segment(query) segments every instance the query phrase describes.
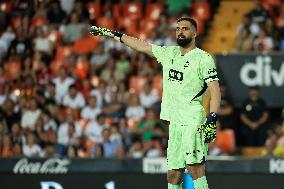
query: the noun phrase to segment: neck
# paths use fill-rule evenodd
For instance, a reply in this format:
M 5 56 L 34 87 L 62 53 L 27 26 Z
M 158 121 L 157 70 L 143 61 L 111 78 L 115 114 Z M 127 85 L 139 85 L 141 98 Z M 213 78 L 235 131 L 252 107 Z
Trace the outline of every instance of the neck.
M 193 40 L 192 43 L 191 42 L 188 46 L 182 47 L 180 47 L 181 54 L 183 55 L 192 50 L 196 48 L 195 42 Z

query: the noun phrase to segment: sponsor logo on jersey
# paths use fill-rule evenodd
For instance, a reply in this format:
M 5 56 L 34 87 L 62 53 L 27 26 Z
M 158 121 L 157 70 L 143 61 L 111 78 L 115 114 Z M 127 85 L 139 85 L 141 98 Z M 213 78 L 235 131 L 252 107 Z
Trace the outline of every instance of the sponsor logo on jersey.
M 175 80 L 179 81 L 183 81 L 183 73 L 179 71 L 171 69 L 169 71 L 169 78 Z

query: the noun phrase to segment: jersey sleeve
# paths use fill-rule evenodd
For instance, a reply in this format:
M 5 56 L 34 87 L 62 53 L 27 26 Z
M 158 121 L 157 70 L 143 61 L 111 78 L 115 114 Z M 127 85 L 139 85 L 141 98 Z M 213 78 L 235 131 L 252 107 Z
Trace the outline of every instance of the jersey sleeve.
M 217 70 L 213 59 L 211 55 L 207 54 L 204 59 L 202 56 L 201 63 L 201 76 L 203 80 L 207 83 L 211 82 L 212 81 L 219 80 L 217 74 Z
M 166 63 L 169 58 L 169 57 L 172 53 L 172 48 L 171 48 L 168 46 L 160 46 L 152 44 L 152 52 L 158 63 L 162 64 L 162 65 Z

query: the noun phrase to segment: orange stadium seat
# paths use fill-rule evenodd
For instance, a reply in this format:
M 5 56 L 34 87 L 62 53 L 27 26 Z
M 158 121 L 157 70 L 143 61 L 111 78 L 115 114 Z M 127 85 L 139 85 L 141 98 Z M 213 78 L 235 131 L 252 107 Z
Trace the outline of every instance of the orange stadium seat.
M 281 4 L 281 0 L 263 0 L 260 2 L 264 5 L 273 6 L 280 6 Z
M 122 29 L 123 27 L 126 30 L 127 34 L 131 35 L 136 34 L 137 34 L 137 24 L 136 20 L 132 19 L 129 17 L 125 17 L 118 19 L 117 24 L 118 22 L 118 30 Z
M 75 41 L 73 48 L 74 48 L 73 51 L 78 55 L 82 55 L 90 53 L 97 47 L 98 41 L 98 37 L 94 36 L 88 36 L 90 37 L 82 38 L 81 38 Z
M 86 60 L 78 60 L 76 63 L 75 72 L 80 79 L 84 79 L 88 76 L 87 75 L 90 65 L 89 61 L 85 59 Z
M 59 61 L 63 60 L 65 57 L 70 56 L 73 52 L 73 46 L 60 46 L 58 47 L 57 47 L 55 59 Z
M 227 129 L 225 130 L 221 130 L 217 132 L 217 137 L 215 143 L 216 146 L 220 148 L 223 153 L 227 153 L 232 152 L 235 148 L 236 147 L 235 140 L 235 135 L 233 130 L 231 129 Z
M 34 17 L 32 20 L 32 25 L 36 27 L 41 27 L 47 24 L 48 21 L 47 20 L 45 17 Z
M 124 16 L 127 17 L 131 18 L 132 19 L 138 19 L 142 18 L 143 14 L 142 16 L 142 6 L 141 2 L 128 2 L 130 3 L 126 3 L 123 8 L 124 12 Z
M 194 16 L 204 20 L 208 20 L 210 17 L 210 7 L 208 3 L 206 2 L 194 2 L 192 6 L 193 14 Z
M 143 19 L 139 22 L 140 26 L 140 31 L 143 31 L 148 34 L 157 26 L 157 21 L 155 20 L 147 19 Z
M 118 18 L 122 17 L 122 16 L 121 12 L 122 14 L 121 5 L 119 3 L 115 3 L 114 5 L 113 3 L 112 9 L 112 13 L 114 18 Z
M 11 2 L 2 2 L 4 3 L 0 3 L 0 10 L 6 13 L 6 14 L 10 14 L 12 12 L 13 8 L 13 3 Z
M 197 33 L 200 34 L 204 34 L 205 30 L 205 28 L 204 24 L 205 24 L 203 19 L 200 18 L 193 15 L 192 17 L 197 23 Z
M 96 25 L 102 27 L 108 28 L 114 30 L 115 28 L 115 23 L 113 18 L 109 17 L 101 17 L 96 20 Z
M 274 21 L 276 26 L 280 28 L 283 27 L 284 27 L 284 15 L 283 17 L 279 17 L 275 18 L 275 20 Z
M 146 18 L 154 20 L 158 20 L 160 15 L 164 10 L 164 8 L 163 4 L 159 3 L 148 3 L 146 6 Z
M 87 7 L 89 14 L 90 19 L 93 20 L 100 17 L 101 15 L 101 5 L 99 3 L 91 2 L 87 4 Z
M 129 87 L 131 93 L 132 92 L 138 94 L 143 91 L 143 88 L 146 82 L 147 82 L 147 78 L 146 77 L 138 76 L 134 76 L 130 77 L 129 83 Z
M 51 74 L 52 76 L 56 76 L 57 75 L 59 70 L 60 70 L 61 67 L 63 67 L 63 62 L 62 61 L 54 60 L 54 62 L 53 60 L 49 66 L 50 70 L 51 70 Z

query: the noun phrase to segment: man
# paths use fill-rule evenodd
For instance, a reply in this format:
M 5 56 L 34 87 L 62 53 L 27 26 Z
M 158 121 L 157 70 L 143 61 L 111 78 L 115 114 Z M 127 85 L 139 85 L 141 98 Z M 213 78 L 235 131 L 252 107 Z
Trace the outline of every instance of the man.
M 265 101 L 260 97 L 260 93 L 259 88 L 258 86 L 252 86 L 249 90 L 249 98 L 244 101 L 240 116 L 241 122 L 240 132 L 242 140 L 241 143 L 245 146 L 263 146 L 267 137 L 268 131 L 268 125 L 266 124 L 269 118 L 269 113 L 268 113 Z
M 195 39 L 197 35 L 197 25 L 194 19 L 185 17 L 177 20 L 176 35 L 178 46 L 166 46 L 162 47 L 149 44 L 147 42 L 116 32 L 103 28 L 92 26 L 90 32 L 94 35 L 101 35 L 111 37 L 140 52 L 142 52 L 156 58 L 158 62 L 162 64 L 163 68 L 163 97 L 161 118 L 170 121 L 169 132 L 169 141 L 167 153 L 168 167 L 168 172 L 167 176 L 168 184 L 168 189 L 182 189 L 182 178 L 185 168 L 190 172 L 194 180 L 195 189 L 209 189 L 205 175 L 205 158 L 207 154 L 208 147 L 208 143 L 216 138 L 216 115 L 220 102 L 220 93 L 216 69 L 212 57 L 207 53 L 196 47 L 195 43 Z M 202 104 L 203 94 L 208 86 L 210 94 L 210 112 L 209 117 L 205 120 L 205 112 Z

